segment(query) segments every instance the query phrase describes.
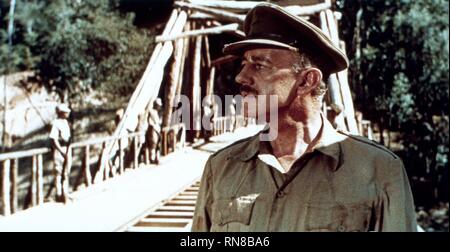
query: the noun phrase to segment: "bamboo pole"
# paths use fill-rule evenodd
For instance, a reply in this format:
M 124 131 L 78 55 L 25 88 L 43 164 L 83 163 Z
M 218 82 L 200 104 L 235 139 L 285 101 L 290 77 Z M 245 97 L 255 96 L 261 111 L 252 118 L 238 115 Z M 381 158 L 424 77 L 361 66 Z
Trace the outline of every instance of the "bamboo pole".
M 12 163 L 11 164 L 11 175 L 10 179 L 11 183 L 11 190 L 10 197 L 11 213 L 14 213 L 18 211 L 18 159 L 13 159 Z
M 2 199 L 2 209 L 3 215 L 7 216 L 11 214 L 10 195 L 10 186 L 11 188 L 10 181 L 10 160 L 4 160 L 2 163 L 2 191 L 2 195 L 1 193 Z
M 217 34 L 219 34 L 225 32 L 230 32 L 235 31 L 238 29 L 239 25 L 236 23 L 231 23 L 233 24 L 229 24 L 215 27 L 201 29 L 197 30 L 193 30 L 185 32 L 178 34 L 163 36 L 157 36 L 156 38 L 156 42 L 164 42 L 176 40 L 181 38 L 190 37 L 194 37 L 202 35 Z
M 36 192 L 36 201 L 38 205 L 44 204 L 43 203 L 44 199 L 43 184 L 43 159 L 42 154 L 38 154 L 37 157 L 36 162 L 37 160 L 36 181 L 36 187 L 37 185 Z M 69 182 L 69 177 L 67 179 Z

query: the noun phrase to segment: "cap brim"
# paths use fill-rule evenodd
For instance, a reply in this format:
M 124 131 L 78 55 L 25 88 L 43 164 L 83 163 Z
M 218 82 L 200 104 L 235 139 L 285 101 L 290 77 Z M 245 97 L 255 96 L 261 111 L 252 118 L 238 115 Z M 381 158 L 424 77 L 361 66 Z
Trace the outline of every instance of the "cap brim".
M 246 39 L 248 40 L 244 40 L 237 42 L 225 45 L 223 49 L 223 53 L 231 55 L 242 56 L 247 50 L 261 48 L 274 48 L 285 49 L 294 51 L 298 51 L 298 48 L 289 45 L 281 42 L 267 39 Z

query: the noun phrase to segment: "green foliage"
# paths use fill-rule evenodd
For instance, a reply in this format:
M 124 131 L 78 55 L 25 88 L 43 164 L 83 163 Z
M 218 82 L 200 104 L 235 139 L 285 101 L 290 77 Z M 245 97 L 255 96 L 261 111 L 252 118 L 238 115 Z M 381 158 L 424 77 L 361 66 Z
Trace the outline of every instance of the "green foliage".
M 130 93 L 144 70 L 153 45 L 152 41 L 151 30 L 139 29 L 133 26 L 133 14 L 122 14 L 116 9 L 117 1 L 107 0 L 98 1 L 94 0 L 76 0 L 72 1 L 60 0 L 18 0 L 16 9 L 15 24 L 12 70 L 26 70 L 33 69 L 37 71 L 44 82 L 49 86 L 63 92 L 68 90 L 72 97 L 82 99 L 83 93 L 88 92 L 93 89 L 101 90 L 113 95 Z M 1 42 L 0 50 L 3 63 L 7 50 L 5 26 L 1 26 L 0 38 Z
M 438 169 L 448 169 L 448 143 L 449 133 L 448 116 L 449 94 L 449 2 L 444 0 L 426 0 L 422 1 L 404 0 L 400 1 L 388 0 L 358 1 L 343 0 L 338 2 L 338 8 L 343 12 L 342 31 L 348 47 L 347 52 L 351 60 L 350 77 L 355 93 L 355 99 L 359 110 L 363 111 L 364 115 L 384 128 L 401 132 L 405 153 L 404 160 L 413 176 L 420 176 L 430 181 L 434 181 Z

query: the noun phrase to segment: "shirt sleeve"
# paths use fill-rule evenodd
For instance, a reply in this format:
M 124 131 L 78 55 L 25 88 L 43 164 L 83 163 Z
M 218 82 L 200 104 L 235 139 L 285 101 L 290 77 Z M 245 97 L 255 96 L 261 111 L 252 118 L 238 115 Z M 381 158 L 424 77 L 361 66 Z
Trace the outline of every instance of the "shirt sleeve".
M 415 215 L 415 211 L 412 193 L 406 172 L 403 163 L 400 159 L 391 160 L 389 169 L 383 174 L 384 178 L 384 183 L 381 184 L 380 193 L 381 202 L 379 204 L 381 208 L 379 212 L 379 217 L 377 221 L 377 231 L 388 232 L 417 232 L 417 224 Z
M 59 129 L 58 129 L 56 121 L 55 120 L 52 124 L 51 130 L 49 136 L 50 139 L 58 140 L 59 136 Z
M 200 188 L 196 204 L 193 220 L 192 228 L 192 232 L 209 232 L 211 227 L 211 205 L 213 200 L 212 197 L 212 185 L 211 162 L 211 158 L 209 158 L 207 162 L 201 179 Z

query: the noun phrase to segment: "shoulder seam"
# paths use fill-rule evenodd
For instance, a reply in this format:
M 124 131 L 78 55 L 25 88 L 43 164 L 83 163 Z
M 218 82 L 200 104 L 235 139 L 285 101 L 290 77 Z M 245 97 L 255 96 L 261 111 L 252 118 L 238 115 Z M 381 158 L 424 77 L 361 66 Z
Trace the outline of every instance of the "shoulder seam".
M 358 136 L 347 133 L 340 131 L 338 131 L 338 132 L 351 138 L 359 142 L 367 144 L 377 148 L 386 152 L 390 154 L 394 159 L 398 159 L 398 156 L 392 151 L 386 147 L 380 144 L 379 144 L 372 140 L 365 138 L 361 136 Z

